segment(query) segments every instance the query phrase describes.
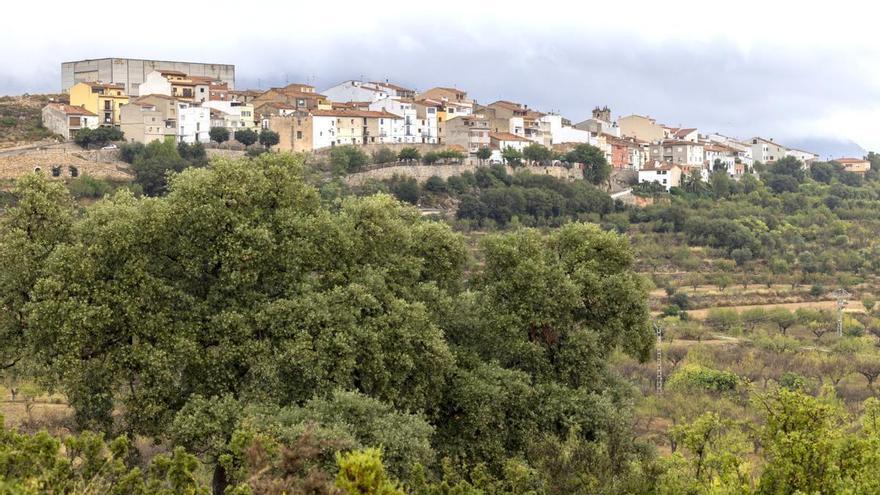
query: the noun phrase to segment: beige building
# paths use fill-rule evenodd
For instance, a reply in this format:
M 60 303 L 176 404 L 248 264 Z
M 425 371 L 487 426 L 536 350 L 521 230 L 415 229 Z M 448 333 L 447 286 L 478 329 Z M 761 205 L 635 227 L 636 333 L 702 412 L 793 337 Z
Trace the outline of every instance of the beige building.
M 855 173 L 860 175 L 864 175 L 871 169 L 871 162 L 865 159 L 855 158 L 839 158 L 832 161 L 839 164 L 843 167 L 845 171 Z
M 478 116 L 463 116 L 450 119 L 444 123 L 445 135 L 443 142 L 451 146 L 458 146 L 465 150 L 470 154 L 475 154 L 479 149 L 490 146 L 490 126 L 487 120 Z
M 621 137 L 626 137 L 633 138 L 651 143 L 663 140 L 665 137 L 664 127 L 651 118 L 639 115 L 632 115 L 618 118 L 618 125 Z
M 145 144 L 155 141 L 163 141 L 167 136 L 176 137 L 176 126 L 168 128 L 164 116 L 155 103 L 142 102 L 137 101 L 122 106 L 120 127 L 127 142 L 137 142 Z
M 69 105 L 60 103 L 49 103 L 42 109 L 42 122 L 44 127 L 68 140 L 73 139 L 77 131 L 87 128 L 94 129 L 99 126 L 98 116 L 82 107 Z

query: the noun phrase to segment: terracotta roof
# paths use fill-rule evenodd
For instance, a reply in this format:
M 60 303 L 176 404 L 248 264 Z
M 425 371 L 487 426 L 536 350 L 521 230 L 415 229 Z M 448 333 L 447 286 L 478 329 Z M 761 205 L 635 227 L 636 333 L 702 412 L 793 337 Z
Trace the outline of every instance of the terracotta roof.
M 722 152 L 737 152 L 737 150 L 724 145 L 712 143 L 708 143 L 703 145 L 705 151 Z
M 855 158 L 838 158 L 833 160 L 833 161 L 841 164 L 845 164 L 862 163 L 867 162 L 870 160 Z
M 157 71 L 159 72 L 164 75 L 164 74 L 182 76 L 186 76 L 188 75 L 184 72 L 173 70 L 163 70 L 161 69 Z
M 62 103 L 48 103 L 47 106 L 55 109 L 67 115 L 97 116 L 93 113 L 80 106 L 74 106 Z
M 309 85 L 300 83 L 291 83 L 289 84 L 288 84 L 284 87 L 281 89 L 292 90 L 301 91 L 301 89 L 296 89 L 299 88 L 309 88 L 313 90 L 314 90 L 314 86 Z
M 263 103 L 259 107 L 268 106 L 274 107 L 280 109 L 287 109 L 296 110 L 297 107 L 283 102 L 273 101 Z
M 694 128 L 680 128 L 675 131 L 674 136 L 677 138 L 681 139 L 690 134 L 698 130 Z
M 508 132 L 490 132 L 488 137 L 501 141 L 531 141 L 524 137 Z
M 453 151 L 457 151 L 465 153 L 469 150 L 460 145 L 454 144 L 451 145 L 446 148 Z
M 194 82 L 201 83 L 221 82 L 216 78 L 208 76 L 189 76 L 189 79 Z
M 418 104 L 423 106 L 440 107 L 442 106 L 442 103 L 435 100 L 429 99 L 420 99 L 413 102 L 416 104 Z

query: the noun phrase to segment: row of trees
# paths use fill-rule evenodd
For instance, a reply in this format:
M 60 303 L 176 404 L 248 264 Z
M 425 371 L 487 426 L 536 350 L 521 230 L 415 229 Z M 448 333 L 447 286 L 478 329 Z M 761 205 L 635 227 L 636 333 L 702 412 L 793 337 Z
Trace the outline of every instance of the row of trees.
M 241 129 L 235 131 L 234 136 L 235 140 L 245 146 L 250 146 L 258 142 L 266 149 L 279 144 L 280 138 L 279 133 L 266 129 L 261 129 L 259 133 L 250 129 Z M 224 127 L 212 127 L 209 132 L 210 139 L 216 143 L 221 144 L 230 140 L 230 133 L 228 129 Z

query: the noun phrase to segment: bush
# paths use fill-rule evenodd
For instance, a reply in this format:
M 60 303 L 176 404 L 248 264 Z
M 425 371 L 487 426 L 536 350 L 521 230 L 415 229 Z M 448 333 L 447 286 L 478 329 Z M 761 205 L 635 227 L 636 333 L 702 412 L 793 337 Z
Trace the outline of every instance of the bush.
M 416 162 L 420 160 L 421 156 L 420 152 L 415 148 L 411 147 L 407 147 L 402 149 L 399 153 L 397 158 L 401 161 L 413 162 L 414 161 Z
M 209 138 L 216 143 L 221 144 L 229 140 L 230 135 L 229 130 L 223 127 L 212 127 L 209 132 Z
M 106 181 L 94 178 L 86 174 L 84 174 L 68 182 L 68 188 L 72 196 L 78 199 L 83 198 L 101 198 L 111 190 L 112 186 Z
M 726 332 L 732 330 L 739 322 L 739 315 L 735 310 L 727 308 L 713 308 L 708 311 L 705 321 L 707 325 L 708 325 L 717 331 Z
M 390 191 L 397 199 L 414 205 L 419 203 L 420 196 L 420 189 L 416 179 L 409 177 L 401 177 L 395 175 L 389 183 L 389 187 Z
M 124 135 L 121 130 L 109 127 L 99 127 L 95 129 L 82 129 L 78 131 L 74 137 L 74 142 L 81 147 L 85 149 L 92 147 L 102 147 L 113 141 L 120 141 L 124 139 Z
M 357 172 L 363 169 L 369 162 L 369 158 L 367 154 L 363 152 L 360 148 L 353 145 L 344 145 L 335 147 L 330 152 L 330 162 L 334 173 L 338 175 Z
M 257 141 L 259 137 L 257 133 L 250 129 L 244 129 L 235 131 L 234 135 L 234 139 L 245 146 L 249 146 L 253 144 Z
M 442 193 L 446 192 L 447 188 L 446 180 L 445 182 L 441 177 L 435 175 L 430 177 L 426 182 L 424 188 L 428 191 L 436 193 Z
M 735 390 L 738 384 L 738 377 L 733 373 L 725 371 L 717 370 L 694 364 L 688 364 L 679 371 L 672 375 L 667 384 L 668 388 L 682 390 L 691 390 L 695 389 L 721 393 Z
M 690 303 L 688 295 L 684 293 L 677 292 L 670 297 L 669 302 L 674 305 L 679 307 L 680 309 L 685 310 L 690 309 Z
M 818 284 L 813 284 L 810 289 L 809 294 L 814 297 L 819 297 L 825 294 L 826 290 L 823 286 Z
M 382 147 L 372 153 L 372 159 L 373 163 L 378 164 L 383 164 L 393 162 L 396 160 L 397 156 L 390 148 L 386 147 Z

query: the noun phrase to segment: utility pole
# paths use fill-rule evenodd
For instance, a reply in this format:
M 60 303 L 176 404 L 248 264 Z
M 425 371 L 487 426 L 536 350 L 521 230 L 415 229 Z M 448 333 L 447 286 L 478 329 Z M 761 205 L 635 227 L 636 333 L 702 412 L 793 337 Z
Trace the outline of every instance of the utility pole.
M 657 338 L 656 347 L 656 363 L 657 367 L 656 382 L 656 388 L 657 394 L 662 394 L 663 384 L 662 354 L 662 340 L 663 328 L 656 320 L 653 324 L 654 331 Z
M 830 294 L 837 298 L 837 308 L 838 312 L 837 325 L 837 333 L 838 337 L 843 337 L 843 309 L 848 305 L 848 298 L 852 295 L 843 288 L 835 290 Z

